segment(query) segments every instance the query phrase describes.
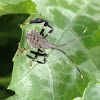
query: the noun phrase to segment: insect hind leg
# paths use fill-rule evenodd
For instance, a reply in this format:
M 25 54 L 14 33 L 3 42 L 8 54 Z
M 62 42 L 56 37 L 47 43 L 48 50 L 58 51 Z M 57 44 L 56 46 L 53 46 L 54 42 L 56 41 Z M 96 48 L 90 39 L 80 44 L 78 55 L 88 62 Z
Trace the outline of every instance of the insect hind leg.
M 43 61 L 31 60 L 31 64 L 32 66 L 32 61 L 34 61 L 41 64 L 45 64 L 46 62 L 46 57 L 44 55 L 44 61 L 42 62 Z
M 46 57 L 48 57 L 48 56 L 45 52 L 45 50 L 41 51 L 43 50 L 38 49 L 38 51 L 42 52 L 37 54 L 39 55 L 37 56 L 44 56 L 43 62 L 32 59 L 31 61 L 31 65 L 32 65 L 32 61 L 34 61 L 41 64 L 45 64 L 46 62 Z
M 30 51 L 28 52 L 35 54 L 34 58 L 31 56 L 22 51 L 18 51 L 17 57 L 18 56 L 19 56 L 20 53 L 24 54 L 26 56 L 31 59 L 38 59 L 36 58 L 39 56 L 34 53 L 37 53 L 35 52 L 25 48 L 17 48 L 20 50 L 25 50 Z M 33 65 L 31 64 L 30 64 L 31 66 Z M 38 50 L 38 52 L 39 52 L 39 51 Z
M 34 58 L 31 56 L 27 54 L 22 51 L 19 51 L 17 55 L 18 57 L 20 53 L 24 54 L 26 56 L 31 59 L 32 59 L 30 63 L 31 67 L 32 65 L 32 61 L 34 61 L 41 64 L 45 64 L 46 62 L 46 58 L 48 55 L 43 51 L 39 49 L 37 50 L 39 51 L 35 52 L 25 48 L 17 48 L 20 50 L 26 50 L 30 52 L 31 53 L 35 54 L 35 57 Z M 43 56 L 44 57 L 44 61 L 43 62 L 35 60 L 35 58 L 36 60 L 38 56 Z M 39 53 L 40 52 L 42 53 Z

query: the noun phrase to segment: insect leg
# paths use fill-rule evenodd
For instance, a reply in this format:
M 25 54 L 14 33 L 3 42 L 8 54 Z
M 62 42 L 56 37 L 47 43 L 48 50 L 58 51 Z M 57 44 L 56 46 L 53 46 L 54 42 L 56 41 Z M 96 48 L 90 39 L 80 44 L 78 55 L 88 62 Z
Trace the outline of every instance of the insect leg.
M 31 53 L 35 54 L 35 57 L 34 58 L 33 57 L 23 52 L 23 51 L 20 51 L 18 52 L 17 57 L 21 53 L 28 57 L 28 58 L 33 59 L 31 60 L 31 66 L 32 66 L 32 61 L 34 61 L 42 64 L 45 64 L 46 63 L 46 58 L 48 55 L 43 53 L 43 51 L 41 50 L 39 48 L 37 52 L 31 51 L 31 50 L 25 48 L 18 48 L 19 50 L 26 50 L 29 51 Z M 41 62 L 41 61 L 37 61 L 35 59 L 37 59 L 38 56 L 44 56 L 44 62 Z M 41 53 L 38 52 L 40 51 Z M 43 53 L 43 54 L 42 53 Z
M 31 59 L 37 59 L 38 55 L 36 55 L 37 52 L 39 52 L 39 50 L 36 52 L 30 50 L 25 48 L 17 48 L 20 50 L 26 50 L 30 52 L 31 53 L 35 54 L 35 56 L 34 58 L 31 56 L 27 54 L 22 51 L 19 51 L 17 55 L 18 57 L 20 53 L 24 54 L 26 56 Z M 29 64 L 32 66 L 32 63 Z
M 45 56 L 48 55 L 44 53 L 46 52 L 39 49 L 38 50 L 37 52 L 24 48 L 17 48 L 20 50 L 25 50 L 29 51 L 29 52 L 34 54 L 38 56 Z M 21 51 L 19 51 L 17 55 L 17 56 L 21 53 L 23 52 Z M 40 52 L 42 53 L 39 53 Z
M 41 23 L 45 22 L 43 27 L 40 33 L 40 35 L 41 35 L 45 38 L 54 31 L 53 30 L 53 29 L 51 25 L 49 25 L 47 20 L 41 18 L 37 18 L 37 19 L 30 21 L 29 24 L 36 23 Z M 46 34 L 48 35 L 44 36 L 44 33 L 43 33 L 47 26 L 51 28 L 51 30 Z
M 45 54 L 45 49 L 43 49 L 43 51 L 40 49 L 37 50 L 39 51 L 43 54 Z
M 45 38 L 49 36 L 53 31 L 52 25 L 51 27 L 48 23 L 48 25 L 46 25 L 52 29 L 43 37 Z
M 43 52 L 41 49 L 38 49 L 38 51 Z
M 22 25 L 26 25 L 34 23 L 43 23 L 44 21 L 44 25 L 40 33 L 40 35 L 41 35 L 45 38 L 54 31 L 53 30 L 53 29 L 51 25 L 49 25 L 47 20 L 41 18 L 41 14 L 40 13 L 40 18 L 36 18 L 35 20 L 31 20 L 30 22 L 23 24 L 18 24 L 21 26 Z M 47 34 L 48 35 L 44 36 L 44 33 L 43 33 L 47 26 L 52 29 L 47 33 Z
M 44 56 L 44 62 L 38 61 L 33 59 L 31 60 L 31 64 L 32 66 L 32 61 L 34 61 L 41 64 L 45 64 L 46 62 L 46 57 L 48 56 L 45 52 L 45 48 L 43 51 L 39 49 L 38 48 L 38 52 L 40 51 L 42 53 L 38 53 L 38 57 L 39 56 Z
M 18 50 L 26 50 L 30 52 L 31 52 L 31 50 L 24 48 L 18 48 Z M 23 53 L 19 51 L 17 55 L 18 57 L 20 53 Z
M 37 52 L 24 48 L 18 48 L 18 50 L 26 50 L 30 52 L 31 53 L 36 54 L 40 52 L 38 51 L 44 52 L 41 50 L 39 48 Z M 18 55 L 19 55 L 19 54 L 18 53 Z
M 43 62 L 32 59 L 34 60 L 32 60 L 31 59 L 31 63 L 32 65 L 32 61 L 36 61 L 35 62 L 42 64 L 45 64 L 46 62 L 46 56 L 48 55 L 44 56 L 44 61 Z
M 36 55 L 39 51 L 39 50 L 36 52 L 32 51 L 28 49 L 22 48 L 17 48 L 20 50 L 26 50 L 30 52 L 31 53 L 35 54 L 35 57 L 34 58 L 31 56 L 27 54 L 22 51 L 19 51 L 17 55 L 18 57 L 20 53 L 24 54 L 26 56 L 31 59 L 37 59 L 38 55 Z M 32 64 L 31 63 L 31 65 L 32 65 Z

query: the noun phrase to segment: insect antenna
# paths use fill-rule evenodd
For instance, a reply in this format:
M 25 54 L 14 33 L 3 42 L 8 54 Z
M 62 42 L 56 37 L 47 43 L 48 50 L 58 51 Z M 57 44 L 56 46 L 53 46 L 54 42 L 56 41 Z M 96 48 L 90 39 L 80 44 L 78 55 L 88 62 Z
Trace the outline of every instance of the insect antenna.
M 83 81 L 83 85 L 84 84 L 84 80 L 83 76 L 81 72 L 73 60 L 63 51 L 57 48 L 58 49 L 54 49 L 57 50 L 61 52 L 69 58 L 70 60 L 75 66 L 79 72 Z
M 60 45 L 55 45 L 58 47 L 62 47 L 67 45 L 74 41 L 80 37 L 82 36 L 80 35 L 82 35 L 86 32 L 87 28 L 79 35 L 79 36 L 67 43 Z
M 41 12 L 40 14 L 40 19 L 41 17 Z

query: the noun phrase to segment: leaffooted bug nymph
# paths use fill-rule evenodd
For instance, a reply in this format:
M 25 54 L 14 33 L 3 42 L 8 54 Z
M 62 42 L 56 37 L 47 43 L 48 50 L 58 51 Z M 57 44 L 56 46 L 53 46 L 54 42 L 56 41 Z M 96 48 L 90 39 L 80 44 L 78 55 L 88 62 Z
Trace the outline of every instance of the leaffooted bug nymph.
M 30 49 L 22 48 L 17 48 L 20 50 L 17 55 L 17 56 L 21 53 L 28 57 L 28 58 L 32 59 L 31 62 L 31 67 L 32 65 L 32 61 L 34 61 L 41 64 L 45 64 L 46 62 L 46 57 L 49 55 L 45 53 L 45 49 L 50 49 L 57 50 L 61 52 L 69 58 L 70 60 L 75 66 L 79 72 L 83 81 L 83 85 L 84 83 L 84 79 L 82 74 L 81 73 L 81 72 L 73 60 L 63 51 L 58 48 L 58 47 L 62 47 L 65 46 L 70 43 L 76 40 L 77 39 L 86 32 L 87 28 L 77 37 L 71 41 L 67 43 L 60 45 L 51 44 L 46 38 L 49 35 L 53 32 L 53 27 L 50 25 L 49 24 L 47 20 L 41 18 L 41 14 L 40 13 L 40 18 L 36 18 L 36 19 L 29 22 L 25 24 L 19 24 L 22 25 L 26 25 L 34 23 L 43 23 L 44 21 L 44 25 L 40 33 L 40 34 L 34 29 L 35 30 L 30 30 L 27 35 L 26 38 L 27 41 L 31 48 L 33 48 L 37 49 L 37 52 L 29 50 Z M 34 59 L 32 56 L 31 56 L 23 52 L 22 50 L 26 50 L 35 55 Z M 46 35 L 44 35 L 44 31 L 46 27 L 52 28 L 51 29 Z M 38 56 L 43 56 L 44 58 L 43 62 L 39 61 L 36 60 Z M 40 49 L 42 48 L 43 50 Z

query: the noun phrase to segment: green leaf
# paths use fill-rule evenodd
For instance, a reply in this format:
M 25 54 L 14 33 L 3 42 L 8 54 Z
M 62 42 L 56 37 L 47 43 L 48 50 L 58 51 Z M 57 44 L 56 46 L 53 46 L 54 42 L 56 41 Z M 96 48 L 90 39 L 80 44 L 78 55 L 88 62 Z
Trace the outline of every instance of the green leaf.
M 31 60 L 25 56 L 26 55 L 21 54 L 17 57 L 18 50 L 16 53 L 14 59 L 14 66 L 12 76 L 12 80 L 10 85 L 9 88 L 10 89 L 14 90 L 21 100 L 71 100 L 77 97 L 82 97 L 84 90 L 87 86 L 88 83 L 91 82 L 100 83 L 100 42 L 98 42 L 100 39 L 98 36 L 100 33 L 99 27 L 100 17 L 99 19 L 100 13 L 100 5 L 99 0 L 92 0 L 82 1 L 78 0 L 72 1 L 73 0 L 68 1 L 66 0 L 62 1 L 58 0 L 48 0 L 50 1 L 44 0 L 42 1 L 38 0 L 37 5 L 38 14 L 31 15 L 25 23 L 30 21 L 31 20 L 36 18 L 39 17 L 39 13 L 42 13 L 42 18 L 46 19 L 49 23 L 54 29 L 53 33 L 46 39 L 50 40 L 52 43 L 57 44 L 62 44 L 70 41 L 80 35 L 86 27 L 88 28 L 85 34 L 80 37 L 81 38 L 72 43 L 67 45 L 67 46 L 60 48 L 67 53 L 78 66 L 84 76 L 85 84 L 82 83 L 82 80 L 79 73 L 71 61 L 64 55 L 60 52 L 55 50 L 53 51 L 50 49 L 45 52 L 50 55 L 47 59 L 47 63 L 43 65 L 44 64 L 37 64 L 36 62 L 32 62 L 33 66 L 30 66 L 30 62 Z M 32 25 L 27 25 L 22 27 L 22 36 L 21 41 L 19 45 L 20 48 L 26 48 L 32 50 L 31 48 L 28 44 L 26 40 L 26 35 L 31 29 L 35 29 L 39 32 L 40 32 L 43 26 L 43 24 L 30 24 Z M 45 34 L 51 29 L 47 28 L 45 32 Z M 24 52 L 29 54 L 34 57 L 35 56 L 31 54 L 26 51 L 24 51 Z M 39 56 L 38 60 L 42 60 L 41 56 L 40 58 Z
M 100 98 L 100 84 L 96 84 L 90 83 L 88 88 L 86 89 L 83 100 L 99 100 Z
M 7 100 L 21 100 L 19 96 L 16 94 L 6 99 Z
M 19 13 L 28 13 L 29 14 L 36 13 L 36 7 L 35 3 L 30 0 L 22 0 L 24 1 L 18 0 L 1 0 L 0 3 L 0 16 L 6 14 L 10 14 L 14 13 L 12 14 Z
M 84 94 L 83 99 L 78 97 L 78 98 L 73 99 L 76 100 L 100 100 L 100 84 L 89 83 L 89 85 L 86 89 Z

